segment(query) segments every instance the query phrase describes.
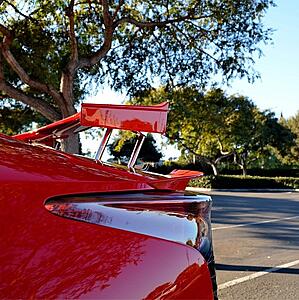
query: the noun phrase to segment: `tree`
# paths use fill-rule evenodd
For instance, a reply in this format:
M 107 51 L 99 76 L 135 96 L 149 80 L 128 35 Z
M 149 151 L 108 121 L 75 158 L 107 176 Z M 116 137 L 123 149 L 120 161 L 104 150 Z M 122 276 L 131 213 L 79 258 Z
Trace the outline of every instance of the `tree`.
M 264 167 L 264 161 L 266 157 L 281 156 L 285 156 L 294 142 L 294 136 L 289 129 L 279 123 L 273 112 L 267 110 L 265 111 L 260 111 L 254 106 L 251 111 L 244 111 L 240 116 L 239 124 L 232 131 L 234 136 L 236 136 L 234 155 L 234 162 L 243 170 L 243 175 L 247 175 L 247 169 L 248 165 L 256 161 L 260 160 L 259 166 Z
M 199 1 L 190 0 L 126 1 L 64 0 L 56 1 L 38 0 L 34 1 L 28 0 L 14 1 L 3 0 L 0 9 L 0 96 L 20 101 L 30 106 L 50 120 L 54 121 L 75 113 L 75 105 L 90 89 L 90 83 L 108 84 L 112 89 L 126 91 L 132 95 L 151 86 L 159 78 L 165 84 L 173 86 L 191 83 L 201 87 L 215 74 L 221 73 L 226 80 L 239 76 L 253 80 L 257 75 L 252 69 L 253 53 L 260 53 L 258 43 L 268 41 L 270 37 L 270 30 L 264 27 L 261 21 L 268 8 L 274 4 L 272 0 L 255 0 L 237 1 L 227 0 L 217 1 L 213 0 Z M 74 139 L 64 146 L 67 151 L 78 151 L 78 144 Z
M 168 100 L 171 104 L 167 133 L 170 143 L 177 143 L 180 150 L 211 166 L 215 175 L 219 174 L 217 166 L 225 158 L 233 158 L 234 163 L 240 167 L 245 175 L 248 165 L 262 156 L 270 153 L 274 149 L 282 154 L 291 145 L 293 137 L 289 130 L 279 124 L 273 113 L 267 111 L 263 112 L 259 111 L 252 101 L 245 97 L 240 95 L 234 95 L 228 96 L 220 89 L 213 89 L 205 93 L 200 92 L 194 88 L 189 87 L 187 88 L 177 88 L 171 91 L 164 88 L 147 91 L 139 97 L 134 98 L 130 101 L 135 104 L 153 104 Z
M 227 124 L 227 118 L 232 110 L 229 105 L 229 100 L 225 95 L 223 91 L 219 89 L 214 89 L 204 94 L 193 87 L 177 88 L 170 91 L 165 87 L 148 91 L 138 97 L 132 98 L 130 102 L 137 104 L 154 104 L 166 101 L 170 101 L 170 111 L 168 119 L 168 125 L 166 134 L 169 139 L 170 143 L 177 143 L 180 150 L 186 154 L 194 156 L 198 160 L 211 166 L 215 175 L 218 174 L 217 166 L 223 159 L 232 155 L 232 149 L 229 148 L 230 137 L 229 124 Z
M 280 157 L 280 158 L 284 164 L 285 163 L 291 165 L 298 166 L 299 164 L 299 111 L 297 111 L 297 113 L 293 116 L 287 119 L 281 117 L 280 122 L 281 125 L 289 129 L 292 133 L 294 137 L 294 143 L 290 149 L 288 150 L 290 150 L 284 157 Z
M 124 160 L 128 160 L 132 154 L 134 146 L 137 140 L 137 138 L 131 134 L 120 134 L 113 142 L 108 148 L 110 153 L 115 159 Z M 161 159 L 162 155 L 156 148 L 156 142 L 151 134 L 147 134 L 142 147 L 139 154 L 139 158 L 146 162 L 157 162 Z
M 21 103 L 17 102 L 7 103 L 3 102 L 2 105 L 0 103 L 0 132 L 9 135 L 13 135 L 18 133 L 27 131 L 32 129 L 32 120 L 34 120 L 41 125 L 45 125 L 47 120 L 39 114 L 37 113 L 28 106 L 26 106 Z

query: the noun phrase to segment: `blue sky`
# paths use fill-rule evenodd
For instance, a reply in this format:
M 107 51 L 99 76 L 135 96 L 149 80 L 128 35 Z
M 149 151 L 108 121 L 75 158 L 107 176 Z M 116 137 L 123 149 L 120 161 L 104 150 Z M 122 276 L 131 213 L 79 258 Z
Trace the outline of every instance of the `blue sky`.
M 284 117 L 289 117 L 294 115 L 299 109 L 299 0 L 279 0 L 276 7 L 270 9 L 264 19 L 264 23 L 275 30 L 273 37 L 273 45 L 267 45 L 262 48 L 264 56 L 256 61 L 255 68 L 261 75 L 261 79 L 252 84 L 247 83 L 246 80 L 235 80 L 231 88 L 227 89 L 228 93 L 239 93 L 250 98 L 262 109 L 271 109 L 278 117 L 282 112 Z
M 261 59 L 256 59 L 255 69 L 260 73 L 261 78 L 252 84 L 249 84 L 246 79 L 233 81 L 230 87 L 224 86 L 222 87 L 230 94 L 238 93 L 248 97 L 255 102 L 260 109 L 269 109 L 275 112 L 278 118 L 281 113 L 287 118 L 294 115 L 299 109 L 299 0 L 276 0 L 277 7 L 270 8 L 264 19 L 264 23 L 275 30 L 273 37 L 273 44 L 261 45 L 264 55 Z M 125 98 L 125 96 L 113 92 L 109 89 L 105 89 L 94 96 L 90 97 L 87 102 L 113 103 L 121 103 Z

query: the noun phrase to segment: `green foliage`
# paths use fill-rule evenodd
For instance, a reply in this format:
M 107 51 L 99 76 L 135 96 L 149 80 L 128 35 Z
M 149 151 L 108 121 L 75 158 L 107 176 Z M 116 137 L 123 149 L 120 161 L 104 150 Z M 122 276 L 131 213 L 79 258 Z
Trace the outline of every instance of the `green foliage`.
M 4 103 L 0 104 L 0 133 L 9 135 L 13 135 L 27 131 L 32 129 L 32 124 L 33 120 L 40 125 L 46 125 L 46 119 L 39 114 L 34 111 L 29 107 L 23 105 L 19 103 L 13 103 L 8 105 L 5 101 Z
M 171 143 L 177 143 L 179 148 L 185 156 L 194 156 L 196 161 L 203 162 L 213 167 L 215 176 L 217 172 L 216 166 L 224 159 L 229 159 L 240 166 L 245 173 L 248 165 L 256 161 L 262 166 L 263 162 L 267 161 L 266 157 L 273 156 L 277 153 L 283 154 L 293 144 L 293 136 L 290 130 L 279 124 L 273 113 L 268 111 L 262 112 L 254 105 L 252 101 L 245 97 L 240 95 L 234 95 L 228 96 L 220 89 L 213 89 L 205 93 L 200 92 L 195 88 L 187 87 L 189 88 L 177 88 L 169 91 L 165 88 L 161 88 L 154 90 L 150 90 L 139 96 L 132 99 L 130 103 L 139 104 L 155 104 L 165 101 L 169 101 L 171 109 L 169 115 L 169 119 L 167 133 Z
M 115 139 L 113 143 L 108 146 L 108 150 L 112 156 L 116 159 L 125 160 L 129 159 L 133 151 L 134 146 L 137 140 L 136 136 L 128 132 L 124 132 L 126 133 L 121 134 Z M 157 149 L 156 142 L 151 134 L 148 134 L 145 139 L 143 145 L 141 149 L 138 157 L 145 162 L 157 162 L 161 159 L 162 155 Z
M 294 143 L 294 136 L 289 129 L 279 123 L 273 112 L 267 111 L 260 112 L 255 106 L 251 111 L 245 112 L 242 115 L 242 120 L 239 124 L 239 132 L 237 142 L 238 146 L 235 151 L 235 161 L 244 171 L 244 175 L 246 175 L 246 169 L 249 164 L 262 167 L 277 166 L 279 165 L 278 156 L 284 156 Z
M 12 5 L 7 5 L 0 18 L 1 25 L 3 25 L 10 29 L 13 35 L 14 39 L 10 47 L 11 52 L 16 60 L 25 71 L 30 78 L 44 84 L 50 85 L 54 88 L 59 91 L 61 80 L 61 75 L 70 58 L 70 48 L 67 27 L 66 13 L 67 1 L 40 1 L 17 1 L 14 5 L 18 11 L 14 10 Z M 4 60 L 4 72 L 7 82 L 20 89 L 27 95 L 41 99 L 48 102 L 57 107 L 57 104 L 51 96 L 29 85 L 25 85 L 21 78 L 16 74 L 11 65 Z M 84 86 L 80 81 L 82 74 L 77 74 L 72 87 L 74 94 L 74 103 L 82 100 L 87 91 Z M 4 35 L 0 33 L 2 40 Z
M 263 26 L 262 19 L 269 7 L 274 6 L 274 0 L 257 0 L 235 1 L 230 0 L 216 1 L 212 0 L 200 1 L 189 0 L 133 1 L 58 1 L 38 0 L 4 1 L 1 6 L 0 23 L 0 43 L 6 43 L 2 50 L 5 82 L 26 95 L 49 103 L 61 111 L 63 103 L 57 94 L 52 94 L 53 89 L 60 93 L 62 97 L 73 104 L 90 91 L 90 86 L 85 83 L 107 83 L 116 90 L 122 90 L 133 94 L 150 86 L 160 77 L 162 84 L 178 85 L 191 83 L 202 86 L 215 74 L 221 73 L 226 80 L 236 77 L 246 77 L 252 81 L 257 75 L 252 69 L 254 53 L 260 54 L 259 44 L 270 40 L 271 30 Z M 33 86 L 31 81 L 24 82 L 27 77 L 21 78 L 19 68 L 6 58 L 4 48 L 9 49 L 19 65 L 31 79 L 50 86 L 48 90 Z M 61 83 L 68 77 L 66 90 L 63 90 Z M 4 94 L 9 96 L 10 90 L 5 87 Z M 7 36 L 13 40 L 7 44 Z M 19 102 L 25 99 L 18 97 Z
M 224 134 L 226 129 L 223 125 L 223 114 L 220 113 L 226 109 L 225 100 L 225 96 L 221 90 L 213 90 L 205 95 L 193 87 L 186 88 L 179 88 L 172 90 L 168 90 L 165 88 L 160 88 L 156 90 L 151 90 L 140 96 L 132 99 L 130 102 L 137 104 L 156 104 L 165 101 L 170 102 L 170 112 L 168 118 L 168 122 L 167 135 L 170 139 L 170 143 L 178 143 L 179 149 L 188 149 L 192 154 L 206 156 L 206 157 L 213 156 L 218 152 L 218 136 L 220 136 L 220 132 Z
M 168 174 L 175 169 L 197 170 L 202 172 L 206 175 L 212 175 L 210 168 L 209 168 L 203 164 L 197 163 L 196 164 L 178 160 L 176 161 L 164 161 L 162 165 L 160 164 L 150 168 L 151 171 L 158 173 L 164 174 Z M 256 168 L 251 168 L 247 170 L 247 174 L 251 176 L 264 177 L 299 177 L 299 168 L 287 166 L 288 165 L 281 166 L 281 164 L 279 168 L 261 168 L 260 166 Z M 234 165 L 228 164 L 229 168 L 221 168 L 221 173 L 225 175 L 240 175 L 242 174 L 241 170 Z
M 288 177 L 286 176 L 293 177 L 299 177 L 299 168 L 287 166 L 288 165 L 281 166 L 280 164 L 280 167 L 276 168 L 260 168 L 262 167 L 248 169 L 247 174 L 251 176 L 270 177 Z M 239 171 L 241 170 L 233 169 L 222 169 L 222 174 L 229 175 L 241 175 L 243 174 Z
M 299 189 L 299 177 L 269 177 L 247 176 L 223 175 L 217 176 L 211 175 L 209 176 L 204 176 L 204 177 L 192 180 L 189 184 L 189 186 L 194 187 L 208 188 L 219 189 Z
M 281 118 L 280 123 L 284 126 L 288 128 L 293 133 L 294 137 L 294 144 L 289 150 L 286 154 L 286 155 L 281 157 L 282 162 L 289 165 L 294 165 L 299 166 L 299 110 L 294 116 L 287 119 Z
M 217 73 L 225 82 L 237 77 L 245 77 L 252 82 L 258 75 L 253 69 L 254 60 L 262 53 L 258 46 L 262 43 L 267 43 L 271 38 L 271 30 L 264 26 L 262 20 L 269 7 L 274 6 L 274 0 L 246 0 L 242 1 L 226 0 L 219 1 L 169 0 L 98 1 L 60 0 L 55 1 L 41 0 L 24 0 L 16 1 L 2 0 L 0 10 L 0 97 L 20 101 L 33 108 L 48 119 L 54 121 L 75 113 L 75 104 L 80 102 L 86 95 L 103 84 L 108 84 L 112 89 L 134 95 L 152 86 L 158 81 L 165 85 L 172 87 L 192 84 L 197 87 L 204 87 Z M 79 152 L 79 142 L 72 134 L 61 143 L 64 151 Z M 216 156 L 214 145 L 220 140 L 209 134 L 205 138 L 209 145 L 201 147 L 206 156 Z M 185 126 L 184 131 L 195 134 L 196 124 Z

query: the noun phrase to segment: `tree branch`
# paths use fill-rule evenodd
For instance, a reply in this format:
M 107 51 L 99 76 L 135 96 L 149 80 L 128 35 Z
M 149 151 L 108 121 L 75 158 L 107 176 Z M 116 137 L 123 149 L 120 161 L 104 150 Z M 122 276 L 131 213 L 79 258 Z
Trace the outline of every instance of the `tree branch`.
M 240 167 L 242 169 L 243 169 L 246 162 L 246 158 L 241 154 L 242 155 L 237 155 L 239 154 L 235 151 L 232 153 L 234 158 L 234 163 Z M 239 162 L 238 160 L 239 158 Z
M 109 5 L 107 0 L 102 0 L 103 10 L 103 14 L 104 22 L 105 26 L 110 25 L 112 25 L 112 19 L 111 15 L 109 11 Z
M 165 50 L 162 46 L 158 37 L 157 38 L 154 32 L 153 35 L 153 36 L 157 43 L 162 53 L 165 67 L 167 74 L 168 72 L 169 79 L 171 83 L 172 87 L 174 87 L 175 86 L 173 76 L 173 74 L 171 74 L 169 69 L 168 66 L 168 58 L 167 54 Z
M 215 164 L 217 164 L 223 159 L 231 156 L 232 155 L 234 154 L 231 152 L 232 153 L 222 154 L 223 155 L 219 157 L 215 160 Z
M 4 92 L 7 96 L 13 98 L 26 104 L 30 106 L 50 120 L 52 121 L 56 121 L 62 118 L 61 117 L 61 116 L 54 108 L 44 101 L 38 98 L 26 95 L 23 91 L 20 90 L 13 87 L 5 82 L 4 76 L 3 67 L 2 55 L 0 53 L 0 90 Z M 3 97 L 5 95 L 1 95 L 1 99 Z
M 12 69 L 20 78 L 23 82 L 31 87 L 36 89 L 41 92 L 45 93 L 53 97 L 53 98 L 57 103 L 60 106 L 63 100 L 61 96 L 58 91 L 57 91 L 50 85 L 44 84 L 35 80 L 31 78 L 15 59 L 10 50 L 9 47 L 12 41 L 12 34 L 3 26 L 1 26 L 1 32 L 4 32 L 9 33 L 4 36 L 3 43 L 0 43 L 0 49 L 2 53 L 3 56 Z M 4 31 L 2 31 L 2 27 L 4 27 Z
M 2 81 L 0 81 L 0 89 L 5 92 L 8 96 L 9 97 L 17 100 L 32 107 L 34 109 L 40 113 L 52 122 L 60 120 L 62 117 L 62 115 L 56 111 L 53 107 L 49 105 L 44 101 L 38 98 L 26 95 L 25 93 L 9 85 L 8 85 Z
M 201 48 L 200 48 L 195 44 L 193 45 L 195 49 L 196 49 L 200 52 L 209 57 L 217 63 L 219 63 L 219 61 L 214 57 L 210 54 Z M 175 25 L 174 24 L 175 29 L 181 33 L 187 40 L 188 41 L 192 41 L 190 42 L 194 41 L 194 37 L 191 36 L 182 31 L 182 30 Z
M 75 34 L 74 11 L 74 5 L 75 0 L 71 0 L 69 6 L 67 7 L 66 14 L 69 20 L 69 26 L 68 33 L 70 40 L 71 56 L 66 68 L 62 73 L 60 83 L 60 90 L 63 96 L 65 103 L 61 105 L 63 116 L 65 117 L 75 112 L 68 110 L 73 110 L 73 84 L 75 73 L 78 67 L 78 47 L 77 40 Z
M 22 13 L 16 6 L 11 3 L 11 1 L 3 0 L 1 1 L 4 2 L 11 6 L 15 11 L 17 13 L 27 19 L 29 19 L 34 22 L 36 23 L 38 21 L 36 20 L 30 16 L 28 16 Z
M 116 28 L 121 24 L 125 23 L 129 23 L 134 25 L 140 28 L 146 28 L 163 27 L 169 24 L 177 23 L 188 19 L 195 20 L 211 17 L 209 16 L 194 16 L 190 14 L 180 17 L 174 19 L 170 19 L 163 21 L 157 22 L 159 21 L 141 22 L 129 17 L 125 17 L 113 22 L 113 19 L 116 15 L 111 16 L 109 9 L 109 5 L 107 0 L 102 0 L 104 24 L 105 26 L 104 42 L 100 49 L 95 52 L 90 57 L 80 58 L 78 64 L 78 68 L 90 67 L 98 63 L 107 53 L 111 49 L 113 33 Z M 119 10 L 121 5 L 123 1 L 122 0 L 116 10 Z
M 11 36 L 11 32 L 4 26 L 1 24 L 0 25 L 0 32 L 5 36 Z
M 67 15 L 69 19 L 69 31 L 68 31 L 70 39 L 71 47 L 71 58 L 69 64 L 68 62 L 68 67 L 67 67 L 70 72 L 75 71 L 78 63 L 78 49 L 77 40 L 75 34 L 74 15 L 74 4 L 75 0 L 71 0 L 70 4 L 67 10 Z
M 217 137 L 217 141 L 220 148 L 220 151 L 221 155 L 227 156 L 227 155 L 229 156 L 233 153 L 230 151 L 224 151 L 224 148 L 222 143 L 218 135 L 215 137 Z
M 187 14 L 187 15 L 172 19 L 168 19 L 164 21 L 150 21 L 144 22 L 146 21 L 138 21 L 134 19 L 129 17 L 125 17 L 118 20 L 114 23 L 115 28 L 119 25 L 125 23 L 133 24 L 134 25 L 141 28 L 146 28 L 163 27 L 169 24 L 173 24 L 181 22 L 187 20 L 197 20 L 211 17 L 211 15 L 205 16 L 195 16 L 191 14 Z
M 206 163 L 211 165 L 212 164 L 214 163 L 209 159 L 208 158 L 203 156 L 199 154 L 195 151 L 190 148 L 185 144 L 185 140 L 181 138 L 177 138 L 177 139 L 183 147 L 187 150 L 192 154 L 196 156 L 200 159 Z
M 119 4 L 116 8 L 113 14 L 112 19 L 114 20 L 117 16 L 118 13 L 121 8 L 121 7 L 124 3 L 124 0 L 119 0 Z
M 104 36 L 104 40 L 103 44 L 99 50 L 95 52 L 89 57 L 87 57 L 79 59 L 78 68 L 90 67 L 98 63 L 108 52 L 111 48 L 112 44 L 113 33 L 116 27 L 114 26 L 112 18 L 110 14 L 109 9 L 108 1 L 106 0 L 102 0 L 103 10 L 103 16 L 105 28 Z

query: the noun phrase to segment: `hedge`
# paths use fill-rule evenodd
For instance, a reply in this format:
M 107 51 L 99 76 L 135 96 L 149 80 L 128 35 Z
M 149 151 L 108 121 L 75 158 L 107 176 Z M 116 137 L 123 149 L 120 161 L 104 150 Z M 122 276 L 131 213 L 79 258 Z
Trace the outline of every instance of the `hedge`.
M 299 177 L 299 168 L 287 168 L 281 167 L 283 168 L 269 169 L 265 169 L 257 168 L 247 169 L 247 175 L 253 176 L 270 177 Z M 220 173 L 224 175 L 242 175 L 242 171 L 239 169 L 222 169 L 221 168 Z
M 248 176 L 224 175 L 215 176 L 213 175 L 208 175 L 190 181 L 189 186 L 192 187 L 208 188 L 219 189 L 299 189 L 299 177 L 270 177 Z
M 212 168 L 209 166 L 200 163 L 194 164 L 191 163 L 187 164 L 180 163 L 176 161 L 166 161 L 161 165 L 152 167 L 148 170 L 158 173 L 165 174 L 169 174 L 172 170 L 177 169 L 198 170 L 202 172 L 207 175 L 213 175 Z M 292 167 L 288 166 L 274 169 L 265 169 L 257 168 L 247 169 L 248 176 L 261 177 L 292 177 L 299 178 L 299 166 L 294 166 Z M 236 167 L 233 169 L 219 168 L 219 173 L 225 175 L 233 175 L 242 176 L 242 170 Z

